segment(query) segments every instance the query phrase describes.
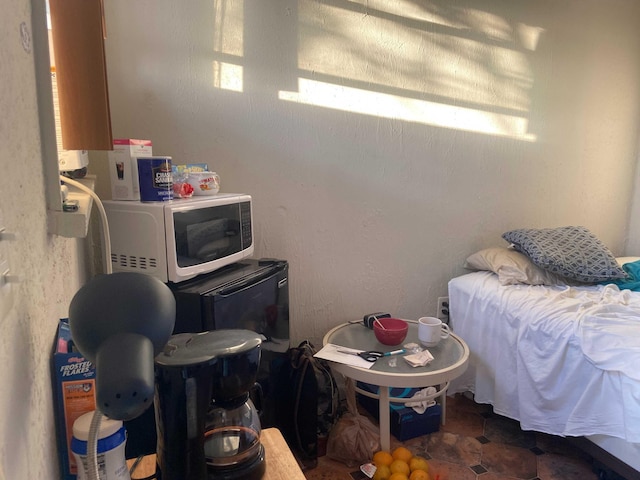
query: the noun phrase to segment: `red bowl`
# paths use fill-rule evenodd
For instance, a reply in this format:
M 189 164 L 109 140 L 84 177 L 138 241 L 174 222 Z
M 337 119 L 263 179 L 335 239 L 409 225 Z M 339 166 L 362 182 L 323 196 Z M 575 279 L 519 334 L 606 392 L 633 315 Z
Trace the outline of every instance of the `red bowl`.
M 392 318 L 381 318 L 373 321 L 373 329 L 376 337 L 379 342 L 385 345 L 394 346 L 401 344 L 407 336 L 408 328 L 408 323 L 402 319 Z

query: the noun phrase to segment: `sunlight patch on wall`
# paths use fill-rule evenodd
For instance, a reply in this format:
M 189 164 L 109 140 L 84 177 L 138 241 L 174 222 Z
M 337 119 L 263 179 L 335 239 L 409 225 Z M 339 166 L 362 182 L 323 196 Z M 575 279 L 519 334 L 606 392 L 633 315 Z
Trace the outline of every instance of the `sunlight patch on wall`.
M 216 88 L 224 89 L 239 92 L 243 92 L 243 71 L 242 62 L 244 51 L 243 25 L 244 21 L 244 0 L 217 0 L 215 4 L 214 33 L 213 47 L 215 56 L 222 59 L 213 61 L 213 81 Z
M 535 49 L 542 30 L 535 27 L 512 23 L 493 13 L 453 5 L 403 0 L 372 0 L 321 2 L 313 0 L 300 0 L 298 4 L 299 29 L 298 44 L 299 92 L 280 91 L 281 99 L 445 127 L 520 138 L 532 142 L 536 138 L 527 131 L 534 77 L 531 65 L 531 52 Z M 360 105 L 361 100 L 379 105 Z M 360 100 L 354 102 L 345 92 Z
M 243 66 L 223 62 L 215 61 L 213 63 L 213 75 L 214 85 L 218 88 L 239 92 L 243 91 Z
M 370 10 L 381 12 L 388 16 L 392 15 L 412 21 L 420 21 L 440 27 L 448 27 L 454 29 L 465 29 L 485 35 L 489 38 L 506 40 L 510 38 L 511 25 L 505 19 L 498 15 L 485 11 L 475 9 L 467 6 L 463 9 L 459 8 L 454 5 L 439 5 L 430 1 L 416 2 L 412 0 L 352 0 L 348 3 L 358 4 L 366 12 Z
M 282 100 L 338 110 L 441 127 L 519 139 L 533 142 L 537 137 L 527 132 L 528 122 L 526 118 L 427 101 L 422 101 L 400 96 L 320 82 L 300 77 L 298 92 L 279 91 L 279 98 Z
M 279 90 L 280 100 L 442 127 L 533 141 L 537 138 L 528 128 L 534 82 L 532 59 L 544 29 L 516 22 L 492 12 L 445 2 L 416 2 L 412 0 L 299 0 L 295 7 L 297 40 L 295 48 L 283 53 L 296 55 L 297 69 L 289 72 L 298 82 L 299 91 Z M 243 93 L 245 75 L 244 0 L 215 0 L 213 81 L 216 88 Z
M 519 36 L 519 40 L 523 47 L 531 51 L 535 51 L 537 49 L 539 41 L 541 36 L 544 31 L 542 28 L 524 24 L 517 24 L 517 32 Z

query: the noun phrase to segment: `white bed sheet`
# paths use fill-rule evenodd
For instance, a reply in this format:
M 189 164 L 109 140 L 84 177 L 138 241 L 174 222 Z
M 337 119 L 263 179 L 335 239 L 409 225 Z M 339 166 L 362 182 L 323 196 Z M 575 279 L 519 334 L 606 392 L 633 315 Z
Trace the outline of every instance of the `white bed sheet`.
M 518 420 L 524 429 L 565 436 L 615 437 L 627 444 L 640 443 L 640 381 L 633 378 L 640 372 L 638 357 L 640 337 L 640 293 L 619 290 L 614 286 L 587 287 L 500 285 L 497 276 L 490 272 L 474 272 L 449 281 L 450 323 L 452 329 L 464 339 L 470 348 L 470 366 L 464 374 L 450 384 L 450 392 L 472 391 L 477 402 L 492 404 L 496 413 Z M 640 451 L 640 446 L 632 445 L 634 451 Z M 622 347 L 626 348 L 624 356 L 619 354 Z

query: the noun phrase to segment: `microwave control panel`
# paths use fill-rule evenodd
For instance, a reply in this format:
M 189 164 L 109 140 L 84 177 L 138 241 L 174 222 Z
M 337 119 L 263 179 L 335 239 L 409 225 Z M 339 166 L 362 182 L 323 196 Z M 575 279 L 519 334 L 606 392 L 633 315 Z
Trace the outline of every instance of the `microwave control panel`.
M 242 248 L 245 249 L 252 245 L 253 237 L 252 233 L 251 206 L 251 202 L 242 202 L 240 205 L 240 215 L 242 227 L 241 229 L 242 233 Z

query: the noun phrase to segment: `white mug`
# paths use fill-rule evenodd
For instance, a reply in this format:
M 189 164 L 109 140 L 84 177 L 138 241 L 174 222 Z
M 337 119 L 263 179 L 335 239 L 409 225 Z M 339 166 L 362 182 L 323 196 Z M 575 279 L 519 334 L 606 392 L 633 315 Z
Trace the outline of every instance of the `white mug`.
M 437 345 L 441 339 L 449 338 L 450 332 L 448 325 L 443 323 L 441 320 L 435 317 L 422 317 L 417 321 L 419 322 L 418 329 L 418 338 L 423 345 L 429 347 L 433 347 Z

